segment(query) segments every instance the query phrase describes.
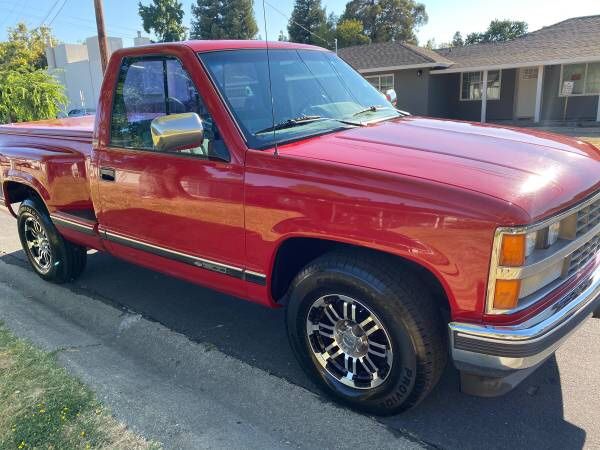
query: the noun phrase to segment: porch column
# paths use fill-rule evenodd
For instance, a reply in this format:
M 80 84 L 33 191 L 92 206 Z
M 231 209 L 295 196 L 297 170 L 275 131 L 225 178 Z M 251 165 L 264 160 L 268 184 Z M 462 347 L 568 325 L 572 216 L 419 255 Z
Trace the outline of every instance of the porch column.
M 544 68 L 541 64 L 538 68 L 537 78 L 536 93 L 535 103 L 534 122 L 536 123 L 540 121 L 541 115 L 542 96 Z
M 488 72 L 489 71 L 485 70 L 483 72 L 482 86 L 481 101 L 481 122 L 482 124 L 486 122 L 487 97 Z

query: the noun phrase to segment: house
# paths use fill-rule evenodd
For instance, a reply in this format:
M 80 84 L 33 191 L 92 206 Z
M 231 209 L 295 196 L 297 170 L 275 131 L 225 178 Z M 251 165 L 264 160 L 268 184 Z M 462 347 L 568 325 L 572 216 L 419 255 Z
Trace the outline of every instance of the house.
M 522 121 L 526 122 L 555 121 L 600 121 L 600 15 L 569 19 L 506 42 L 480 44 L 442 49 L 434 51 L 404 43 L 394 42 L 370 44 L 339 49 L 339 55 L 362 74 L 369 82 L 382 91 L 394 87 L 398 96 L 398 107 L 416 114 L 477 121 Z
M 87 38 L 83 44 L 74 44 L 62 43 L 54 47 L 47 47 L 45 52 L 48 63 L 48 71 L 65 87 L 65 91 L 68 101 L 67 110 L 78 108 L 96 109 L 103 76 L 101 65 L 98 38 L 95 36 Z M 115 51 L 123 47 L 123 42 L 121 38 L 113 37 L 107 37 L 107 48 L 109 57 Z M 142 37 L 140 31 L 134 39 L 134 46 L 147 45 L 151 41 L 146 37 Z
M 65 91 L 68 101 L 67 109 L 80 108 L 96 108 L 100 89 L 103 77 L 101 66 L 98 38 L 94 36 L 86 39 L 85 44 L 74 44 L 62 43 L 54 47 L 46 47 L 46 54 L 48 65 L 48 71 L 65 87 Z M 107 44 L 109 55 L 116 50 L 123 47 L 122 38 L 107 37 Z

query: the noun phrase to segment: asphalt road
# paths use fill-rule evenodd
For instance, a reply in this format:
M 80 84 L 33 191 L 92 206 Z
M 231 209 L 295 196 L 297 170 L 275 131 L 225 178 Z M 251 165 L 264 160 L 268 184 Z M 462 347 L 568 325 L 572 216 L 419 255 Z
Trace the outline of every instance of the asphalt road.
M 395 445 L 399 447 L 410 442 L 442 448 L 478 449 L 512 448 L 600 449 L 600 320 L 590 318 L 556 354 L 515 390 L 504 397 L 488 399 L 470 397 L 458 392 L 458 375 L 452 366 L 448 367 L 440 383 L 429 398 L 416 408 L 404 414 L 379 420 L 398 440 Z M 213 347 L 237 361 L 271 375 L 278 381 L 316 392 L 315 388 L 305 376 L 293 358 L 286 339 L 282 310 L 271 310 L 129 264 L 104 254 L 97 253 L 89 255 L 87 270 L 77 282 L 66 287 L 70 295 L 80 294 L 99 303 L 133 312 L 201 345 Z M 17 239 L 15 220 L 0 211 L 0 260 L 12 266 L 28 267 Z M 128 349 L 131 359 L 140 349 L 132 344 Z M 256 406 L 256 414 L 262 414 L 265 404 Z M 306 416 L 306 423 L 310 425 L 311 417 Z M 348 447 L 355 445 L 348 439 Z M 0 309 L 0 321 L 4 315 Z

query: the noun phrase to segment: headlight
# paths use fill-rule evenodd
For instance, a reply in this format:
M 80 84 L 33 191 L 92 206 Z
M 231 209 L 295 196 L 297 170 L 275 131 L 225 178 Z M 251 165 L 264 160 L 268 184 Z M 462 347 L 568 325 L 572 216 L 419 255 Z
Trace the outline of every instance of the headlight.
M 546 298 L 561 285 L 593 264 L 599 265 L 600 245 L 600 191 L 592 197 L 553 217 L 528 226 L 508 227 L 500 227 L 496 229 L 491 257 L 486 300 L 486 314 L 513 314 L 518 311 L 529 307 Z
M 525 256 L 526 258 L 530 256 L 533 252 L 536 246 L 536 245 L 538 234 L 537 230 L 533 232 L 531 232 L 526 235 L 525 250 Z
M 534 293 L 559 278 L 562 273 L 563 263 L 560 261 L 528 276 L 516 276 L 512 274 L 533 263 L 538 259 L 537 252 L 549 247 L 558 241 L 562 223 L 558 221 L 549 225 L 538 227 L 530 232 L 526 228 L 504 229 L 496 235 L 498 253 L 495 257 L 497 261 L 492 261 L 492 266 L 506 273 L 505 278 L 490 274 L 490 284 L 493 284 L 493 289 L 488 289 L 488 312 L 510 312 L 519 306 L 520 300 Z
M 556 243 L 558 239 L 560 232 L 560 221 L 549 226 L 548 229 L 547 246 L 550 246 Z

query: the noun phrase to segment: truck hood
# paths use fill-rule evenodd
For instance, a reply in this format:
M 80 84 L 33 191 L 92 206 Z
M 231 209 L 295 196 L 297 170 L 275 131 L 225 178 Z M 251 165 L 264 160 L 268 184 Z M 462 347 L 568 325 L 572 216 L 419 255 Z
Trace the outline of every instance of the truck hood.
M 280 147 L 280 153 L 367 168 L 425 179 L 482 193 L 518 206 L 528 214 L 530 221 L 538 220 L 588 196 L 600 188 L 600 151 L 590 144 L 572 138 L 538 131 L 447 120 L 430 119 L 412 116 L 322 136 Z

